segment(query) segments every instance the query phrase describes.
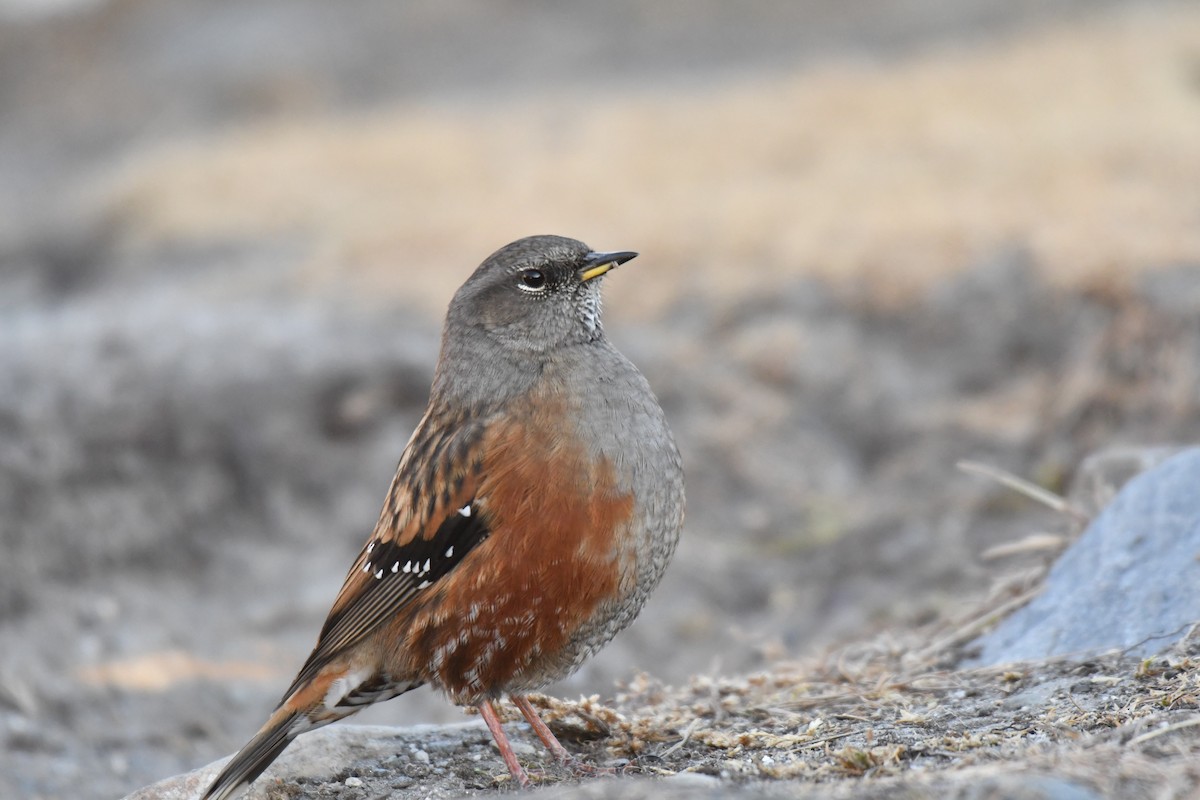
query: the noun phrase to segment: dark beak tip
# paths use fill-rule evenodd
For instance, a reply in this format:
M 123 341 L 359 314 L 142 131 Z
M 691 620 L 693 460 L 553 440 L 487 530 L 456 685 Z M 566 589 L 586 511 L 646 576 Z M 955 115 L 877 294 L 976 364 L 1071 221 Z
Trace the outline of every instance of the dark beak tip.
M 637 257 L 639 253 L 632 251 L 615 251 L 611 252 L 593 252 L 588 254 L 585 259 L 586 266 L 597 266 L 605 264 L 610 264 L 621 265 Z

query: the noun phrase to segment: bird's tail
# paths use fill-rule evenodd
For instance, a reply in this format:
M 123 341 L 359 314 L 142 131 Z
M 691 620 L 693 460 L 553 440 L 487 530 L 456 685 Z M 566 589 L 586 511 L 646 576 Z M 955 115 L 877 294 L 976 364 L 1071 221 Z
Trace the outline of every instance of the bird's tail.
M 203 796 L 205 800 L 226 800 L 239 794 L 242 789 L 258 777 L 280 754 L 298 734 L 319 726 L 324 722 L 312 724 L 302 712 L 280 707 L 260 730 L 226 765 Z
M 322 670 L 311 676 L 302 671 L 281 704 L 262 728 L 226 765 L 203 796 L 203 800 L 227 800 L 235 796 L 265 770 L 297 736 L 350 715 L 370 704 L 389 699 L 421 685 L 420 681 L 398 681 L 372 670 L 353 671 L 343 668 Z

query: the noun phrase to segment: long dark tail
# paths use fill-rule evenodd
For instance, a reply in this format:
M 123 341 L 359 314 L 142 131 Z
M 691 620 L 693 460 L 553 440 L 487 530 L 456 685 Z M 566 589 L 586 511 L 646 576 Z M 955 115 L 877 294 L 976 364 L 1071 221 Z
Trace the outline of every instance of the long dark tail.
M 418 681 L 396 681 L 385 675 L 372 674 L 366 677 L 343 670 L 323 673 L 292 687 L 282 703 L 259 731 L 227 764 L 203 796 L 204 800 L 226 800 L 235 796 L 265 770 L 297 736 L 353 714 L 365 706 L 395 697 L 422 684 Z
M 323 723 L 311 724 L 301 713 L 281 707 L 250 741 L 230 760 L 205 793 L 204 800 L 225 800 L 237 795 L 246 786 L 258 777 L 282 752 L 299 733 L 318 727 Z

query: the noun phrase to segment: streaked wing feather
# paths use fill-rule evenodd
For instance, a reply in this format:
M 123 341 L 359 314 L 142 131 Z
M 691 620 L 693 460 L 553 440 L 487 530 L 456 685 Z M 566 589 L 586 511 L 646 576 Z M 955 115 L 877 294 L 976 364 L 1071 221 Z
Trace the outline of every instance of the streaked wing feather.
M 283 699 L 309 681 L 331 659 L 364 639 L 452 570 L 477 545 L 490 534 L 485 513 L 474 505 L 482 461 L 478 448 L 486 425 L 462 421 L 434 429 L 427 414 L 414 434 L 401 459 L 384 510 L 374 532 L 354 562 L 318 638 L 317 644 Z

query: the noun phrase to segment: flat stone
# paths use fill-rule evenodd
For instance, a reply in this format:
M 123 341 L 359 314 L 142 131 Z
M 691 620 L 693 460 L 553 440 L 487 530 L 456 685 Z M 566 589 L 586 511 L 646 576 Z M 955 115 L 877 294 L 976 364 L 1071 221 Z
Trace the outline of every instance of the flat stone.
M 249 788 L 243 796 L 243 800 L 266 800 L 269 790 L 279 780 L 297 781 L 304 778 L 318 786 L 322 782 L 331 782 L 350 765 L 368 758 L 384 758 L 407 749 L 412 744 L 420 744 L 432 736 L 478 739 L 486 733 L 480 720 L 445 726 L 422 725 L 400 728 L 377 726 L 335 725 L 312 731 L 296 738 L 287 749 Z M 208 786 L 228 759 L 222 759 L 204 767 L 147 786 L 127 796 L 126 800 L 195 800 Z M 346 787 L 362 786 L 364 781 L 352 775 L 342 781 Z
M 1043 592 L 974 643 L 981 649 L 974 663 L 988 665 L 1063 656 L 1084 656 L 1118 648 L 1143 657 L 1163 651 L 1182 637 L 1200 616 L 1200 449 L 1192 447 L 1131 479 L 1075 543 L 1064 552 L 1047 576 Z

